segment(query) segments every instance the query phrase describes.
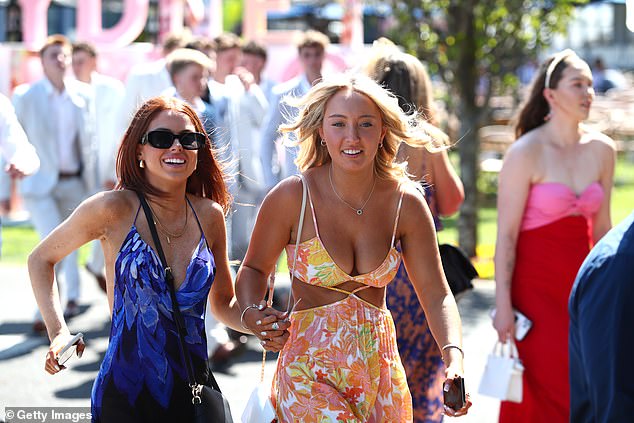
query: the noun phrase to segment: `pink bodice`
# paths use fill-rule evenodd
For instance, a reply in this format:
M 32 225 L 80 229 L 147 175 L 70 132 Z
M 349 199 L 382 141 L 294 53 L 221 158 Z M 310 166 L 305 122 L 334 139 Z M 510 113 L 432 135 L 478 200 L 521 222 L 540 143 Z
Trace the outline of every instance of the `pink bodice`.
M 521 225 L 521 230 L 528 230 L 543 226 L 565 217 L 573 215 L 582 215 L 589 220 L 594 216 L 599 209 L 604 197 L 604 191 L 599 182 L 594 182 L 589 185 L 578 195 L 566 184 L 555 182 L 546 182 L 532 185 L 529 192 Z

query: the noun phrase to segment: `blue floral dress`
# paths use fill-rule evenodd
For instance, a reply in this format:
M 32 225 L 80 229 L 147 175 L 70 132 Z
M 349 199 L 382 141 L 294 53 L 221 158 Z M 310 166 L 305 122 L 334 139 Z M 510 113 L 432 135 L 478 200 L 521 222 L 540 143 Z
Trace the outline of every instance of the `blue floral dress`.
M 426 317 L 402 262 L 392 283 L 387 286 L 387 305 L 393 317 L 395 323 L 399 353 L 407 376 L 408 383 L 412 397 L 415 423 L 437 423 L 443 421 L 443 400 L 442 387 L 445 377 L 445 370 L 441 354 L 429 328 Z M 425 187 L 425 195 L 433 216 L 437 231 L 441 229 L 441 224 L 437 216 L 435 204 L 434 192 L 431 187 Z
M 92 422 L 169 422 L 193 420 L 193 410 L 187 376 L 180 351 L 178 334 L 173 315 L 173 306 L 161 263 L 155 251 L 140 236 L 136 227 L 137 216 L 119 251 L 115 264 L 114 302 L 109 345 L 92 389 L 91 402 Z M 206 339 L 204 328 L 204 317 L 208 294 L 215 275 L 215 262 L 201 229 L 201 238 L 188 266 L 185 279 L 175 293 L 186 325 L 186 341 L 198 383 L 206 383 L 208 376 Z

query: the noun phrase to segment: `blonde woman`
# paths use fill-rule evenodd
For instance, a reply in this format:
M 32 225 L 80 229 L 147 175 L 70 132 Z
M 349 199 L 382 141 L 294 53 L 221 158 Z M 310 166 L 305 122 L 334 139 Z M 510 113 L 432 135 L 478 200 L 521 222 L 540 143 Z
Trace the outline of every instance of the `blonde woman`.
M 430 326 L 443 353 L 448 386 L 464 372 L 460 318 L 442 271 L 431 214 L 423 197 L 409 181 L 403 168 L 394 162 L 401 141 L 422 147 L 428 143 L 427 135 L 411 126 L 395 98 L 367 76 L 337 75 L 318 83 L 302 98 L 291 102 L 300 109 L 295 121 L 281 127 L 285 134 L 295 133 L 299 144 L 298 166 L 303 174 L 282 180 L 266 197 L 259 214 L 248 251 L 237 278 L 236 290 L 239 304 L 244 310 L 244 324 L 254 332 L 279 336 L 278 322 L 264 324 L 265 315 L 252 305 L 262 300 L 266 290 L 266 275 L 272 272 L 279 254 L 286 248 L 289 269 L 295 269 L 292 279 L 292 294 L 299 301 L 290 318 L 289 338 L 280 354 L 272 393 L 279 420 L 311 422 L 350 420 L 368 422 L 407 422 L 412 420 L 412 404 L 404 370 L 398 353 L 393 319 L 385 305 L 385 288 L 395 276 L 401 261 L 405 262 L 418 296 L 429 317 Z M 464 415 L 470 405 L 468 401 L 457 410 L 445 407 L 448 415 Z M 304 185 L 307 189 L 304 225 L 299 227 Z M 297 249 L 294 244 L 301 232 Z
M 430 423 L 443 421 L 443 387 L 445 372 L 441 354 L 432 335 L 424 311 L 421 307 L 404 265 L 402 262 L 395 278 L 387 287 L 387 305 L 394 317 L 399 351 L 407 376 L 412 397 L 415 423 Z M 402 110 L 407 113 L 419 113 L 428 120 L 422 123 L 424 129 L 437 140 L 446 140 L 448 136 L 433 125 L 437 124 L 433 102 L 431 82 L 424 65 L 414 56 L 402 52 L 387 39 L 379 39 L 372 48 L 376 53 L 366 66 L 365 72 L 397 97 Z M 445 148 L 432 152 L 427 149 L 402 143 L 399 148 L 398 158 L 407 164 L 407 171 L 415 181 L 421 184 L 437 231 L 442 230 L 441 216 L 447 216 L 457 212 L 464 198 L 463 184 L 452 166 Z

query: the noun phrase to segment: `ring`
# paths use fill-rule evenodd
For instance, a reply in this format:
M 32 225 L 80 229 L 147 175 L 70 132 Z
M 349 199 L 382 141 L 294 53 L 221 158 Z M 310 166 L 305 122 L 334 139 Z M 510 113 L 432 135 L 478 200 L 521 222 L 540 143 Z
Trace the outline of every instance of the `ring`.
M 272 325 L 272 329 L 275 330 L 279 330 L 279 324 L 276 322 L 275 321 Z

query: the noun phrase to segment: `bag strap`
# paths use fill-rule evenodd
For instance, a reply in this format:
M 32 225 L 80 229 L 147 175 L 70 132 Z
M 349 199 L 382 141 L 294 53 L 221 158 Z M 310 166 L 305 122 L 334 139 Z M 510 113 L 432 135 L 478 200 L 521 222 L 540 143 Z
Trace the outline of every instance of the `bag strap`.
M 191 357 L 186 346 L 184 330 L 185 325 L 184 320 L 179 307 L 175 292 L 174 279 L 171 268 L 168 266 L 156 228 L 152 212 L 143 194 L 139 192 L 136 193 L 143 208 L 146 218 L 159 258 L 164 269 L 166 285 L 168 286 L 172 303 L 173 314 L 179 337 L 179 345 L 185 368 L 189 385 L 193 389 L 197 385 Z M 213 373 L 209 369 L 210 381 L 213 389 L 221 392 Z
M 286 312 L 288 313 L 291 309 L 291 300 L 293 296 L 292 291 L 292 282 L 295 272 L 297 261 L 297 252 L 300 242 L 304 220 L 307 200 L 307 183 L 301 174 L 296 176 L 298 176 L 302 184 L 302 202 L 296 238 L 295 247 L 295 251 L 292 269 L 290 276 L 291 284 L 291 289 L 288 298 Z M 269 288 L 269 296 L 268 301 L 270 306 L 272 302 L 274 287 L 275 276 L 276 268 L 270 276 L 268 280 Z M 262 363 L 260 377 L 260 383 L 264 382 L 264 378 L 266 358 L 266 349 L 263 350 Z

